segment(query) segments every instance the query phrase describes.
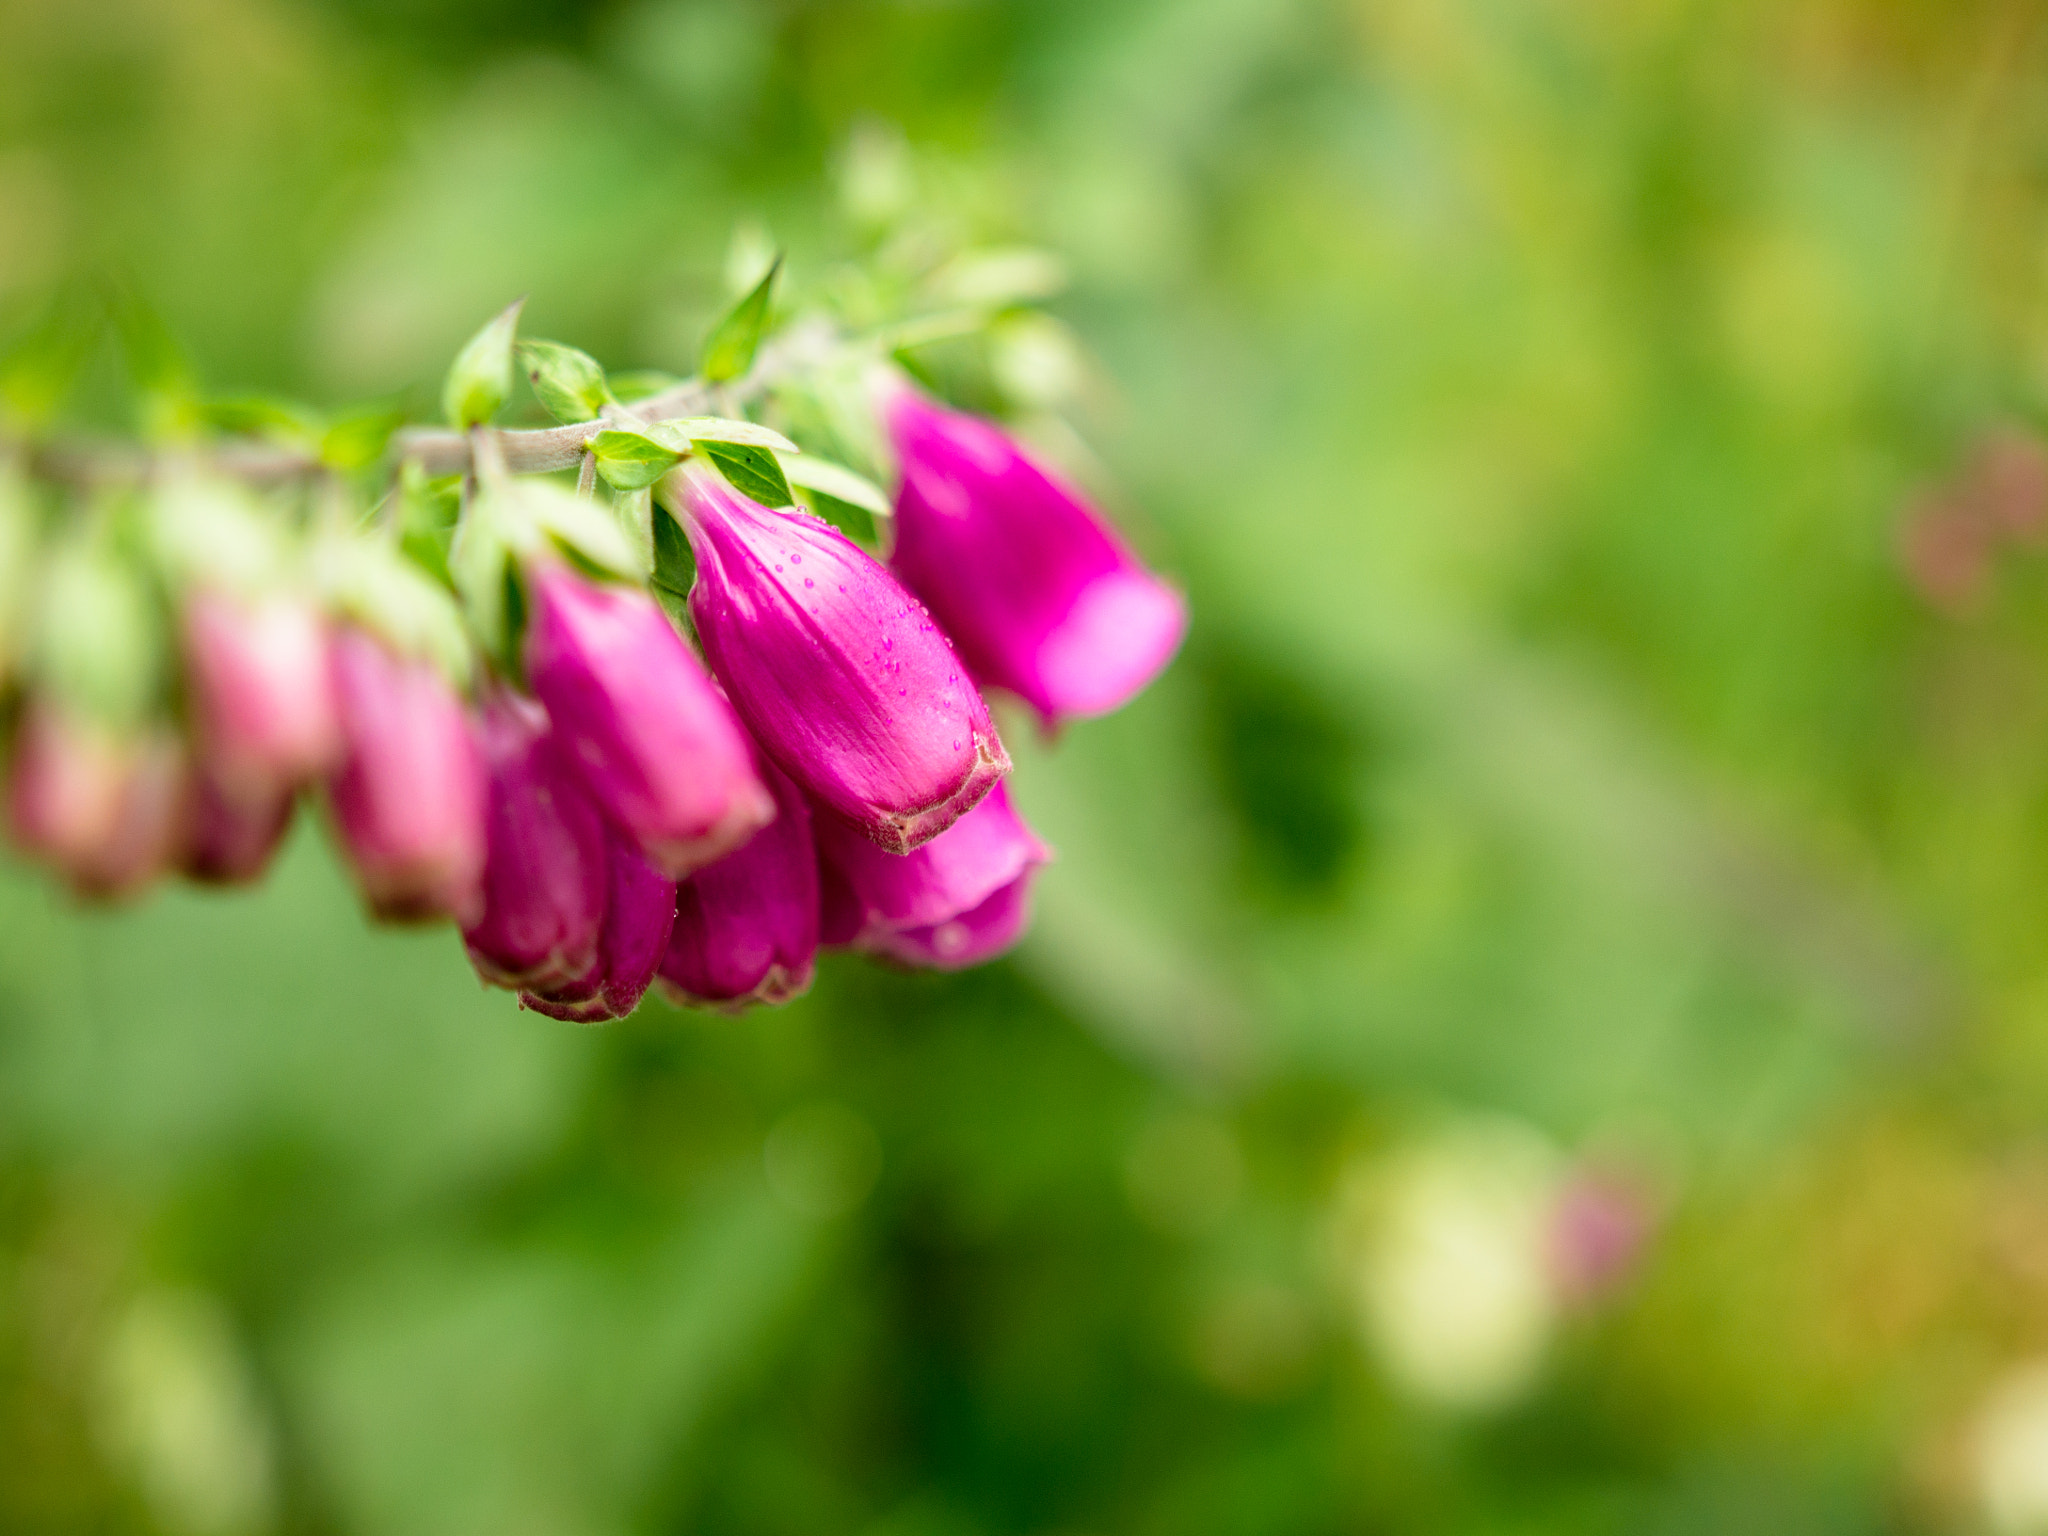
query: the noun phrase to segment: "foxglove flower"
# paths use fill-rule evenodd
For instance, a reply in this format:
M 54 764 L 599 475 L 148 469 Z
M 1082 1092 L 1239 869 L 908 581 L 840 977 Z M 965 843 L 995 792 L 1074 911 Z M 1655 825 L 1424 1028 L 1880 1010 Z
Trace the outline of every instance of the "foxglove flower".
M 522 991 L 522 1005 L 564 1021 L 590 1023 L 628 1016 L 647 992 L 666 951 L 676 911 L 676 886 L 638 848 L 614 830 L 608 838 L 606 907 L 596 958 L 586 972 L 574 982 L 550 991 Z
M 819 939 L 819 893 L 817 858 L 809 808 L 793 784 L 771 765 L 763 764 L 763 777 L 776 801 L 776 819 L 739 849 L 678 884 L 675 922 L 660 972 L 665 991 L 678 1002 L 737 1008 L 753 1002 L 782 1003 L 806 991 L 811 982 Z
M 900 388 L 887 400 L 884 413 L 902 468 L 891 567 L 937 616 L 979 682 L 1009 690 L 1033 707 L 1049 727 L 1067 717 L 1106 714 L 1130 700 L 1169 662 L 1183 638 L 1188 617 L 1182 596 L 1141 564 L 1096 509 L 1028 457 L 1010 437 L 985 421 L 943 409 L 909 388 Z
M 335 632 L 330 649 L 331 680 L 343 742 L 343 757 L 327 788 L 336 830 L 374 914 L 387 920 L 418 920 L 450 915 L 466 927 L 482 918 L 486 791 L 483 766 L 461 699 L 432 660 L 398 655 L 358 626 L 343 625 Z
M 1021 934 L 1028 917 L 1029 883 L 1051 854 L 1016 813 L 1000 785 L 949 831 L 907 856 L 891 856 L 822 815 L 816 824 L 823 880 L 822 938 L 828 943 L 850 945 L 915 965 L 955 969 L 977 964 L 1007 949 Z
M 273 807 L 279 789 L 292 789 L 330 767 L 339 745 L 329 673 L 325 624 L 310 604 L 285 594 L 243 601 L 216 590 L 197 588 L 187 596 L 181 617 L 195 750 L 215 793 L 259 811 Z
M 47 700 L 32 698 L 16 734 L 8 782 L 9 829 L 16 847 L 61 869 L 70 868 L 104 843 L 119 820 L 121 799 L 130 764 L 130 744 L 121 736 Z
M 174 856 L 183 825 L 187 768 L 180 744 L 167 731 L 147 729 L 131 734 L 111 732 L 45 700 L 31 702 L 17 736 L 8 787 L 10 832 L 17 846 L 62 872 L 81 894 L 110 899 L 134 893 L 161 873 Z
M 659 871 L 673 879 L 736 847 L 773 815 L 773 804 L 755 772 L 743 733 L 726 703 L 653 599 L 642 589 L 594 584 L 558 561 L 540 559 L 527 571 L 533 609 L 525 640 L 525 666 L 534 692 L 546 707 L 557 739 L 608 819 L 638 844 Z
M 903 854 L 935 837 L 976 804 L 1011 766 L 978 690 L 932 617 L 878 563 L 827 523 L 800 512 L 770 510 L 741 495 L 711 468 L 692 460 L 684 468 L 683 518 L 699 567 L 689 606 L 708 660 L 747 726 L 768 755 L 809 795 L 890 852 Z
M 489 781 L 483 917 L 464 931 L 465 946 L 480 977 L 499 986 L 545 991 L 577 983 L 595 963 L 606 898 L 606 846 L 603 822 L 568 766 L 559 760 L 544 711 L 535 702 L 501 690 L 485 704 L 479 734 Z
M 207 884 L 242 884 L 255 880 L 264 872 L 289 829 L 297 802 L 291 789 L 276 788 L 265 799 L 225 795 L 202 767 L 193 772 L 180 868 L 190 878 Z

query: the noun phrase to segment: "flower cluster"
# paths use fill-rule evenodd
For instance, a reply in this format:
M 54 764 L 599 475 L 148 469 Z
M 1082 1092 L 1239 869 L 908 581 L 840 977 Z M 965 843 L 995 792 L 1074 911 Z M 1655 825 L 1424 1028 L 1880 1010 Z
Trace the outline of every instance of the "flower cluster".
M 451 381 L 451 409 L 468 451 L 457 523 L 439 561 L 411 548 L 396 517 L 284 516 L 198 458 L 161 471 L 70 531 L 40 560 L 6 791 L 12 840 L 93 896 L 123 896 L 171 869 L 210 883 L 259 877 L 305 795 L 315 795 L 373 916 L 390 921 L 452 920 L 480 977 L 552 1017 L 589 1022 L 628 1014 L 651 985 L 680 1002 L 726 1008 L 786 1000 L 807 988 L 820 946 L 849 946 L 909 967 L 969 967 L 1009 948 L 1027 923 L 1031 880 L 1050 854 L 1013 807 L 1003 782 L 1011 766 L 982 689 L 1020 698 L 1047 727 L 1117 708 L 1167 664 L 1186 627 L 1183 599 L 1139 562 L 1095 508 L 991 424 L 944 408 L 893 373 L 872 371 L 861 398 L 899 480 L 895 497 L 872 496 L 885 537 L 865 544 L 795 498 L 792 481 L 859 498 L 864 481 L 752 421 L 650 419 L 619 406 L 588 359 L 558 347 L 545 383 L 584 382 L 584 490 L 507 469 L 487 345 Z M 8 542 L 27 498 L 18 478 L 0 487 L 0 582 L 25 565 Z

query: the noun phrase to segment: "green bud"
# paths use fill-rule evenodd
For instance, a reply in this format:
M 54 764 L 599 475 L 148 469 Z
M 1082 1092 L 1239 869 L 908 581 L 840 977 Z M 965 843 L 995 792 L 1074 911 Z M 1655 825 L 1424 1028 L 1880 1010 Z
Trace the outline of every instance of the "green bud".
M 716 383 L 739 377 L 751 367 L 767 325 L 773 288 L 784 259 L 778 254 L 760 280 L 719 323 L 707 341 L 700 372 L 706 380 Z
M 451 424 L 462 430 L 489 422 L 511 397 L 514 379 L 513 352 L 519 316 L 525 301 L 522 297 L 497 315 L 468 341 L 457 356 L 445 380 L 442 397 L 444 413 Z
M 585 352 L 550 341 L 521 341 L 516 349 L 536 397 L 557 421 L 568 423 L 590 420 L 600 415 L 612 398 L 603 368 Z

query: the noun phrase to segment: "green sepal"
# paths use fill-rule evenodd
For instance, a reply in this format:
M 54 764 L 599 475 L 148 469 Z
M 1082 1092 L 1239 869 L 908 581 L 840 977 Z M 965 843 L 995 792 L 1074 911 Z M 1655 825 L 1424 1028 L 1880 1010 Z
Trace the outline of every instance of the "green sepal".
M 612 398 L 602 366 L 586 352 L 551 341 L 530 340 L 518 342 L 517 354 L 537 399 L 558 422 L 569 423 L 590 420 L 599 416 Z
M 768 321 L 773 288 L 783 263 L 783 256 L 778 253 L 761 279 L 726 315 L 712 332 L 705 346 L 700 372 L 705 380 L 716 384 L 742 376 L 752 365 Z
M 399 654 L 431 660 L 456 688 L 466 688 L 474 672 L 475 657 L 459 611 L 449 592 L 387 541 L 370 533 L 335 529 L 323 536 L 313 550 L 313 567 L 321 594 L 330 612 L 368 628 Z
M 670 435 L 626 428 L 608 428 L 596 434 L 587 445 L 595 459 L 598 472 L 610 485 L 620 490 L 634 491 L 650 487 L 678 463 L 687 451 L 688 439 L 683 437 L 677 447 Z
M 489 422 L 511 397 L 514 380 L 514 343 L 520 313 L 525 301 L 522 297 L 495 316 L 465 344 L 452 364 L 444 383 L 441 402 L 448 421 L 462 431 Z
M 737 491 L 765 507 L 777 508 L 793 505 L 795 500 L 776 454 L 770 449 L 750 444 L 716 441 L 698 441 L 694 447 L 715 467 Z
M 480 642 L 502 669 L 516 676 L 523 612 L 518 586 L 520 568 L 530 560 L 553 551 L 596 577 L 639 582 L 647 571 L 617 518 L 594 502 L 552 482 L 540 480 L 500 480 L 482 485 L 461 521 L 449 558 L 450 575 Z
M 701 416 L 668 419 L 655 424 L 653 430 L 672 441 L 719 442 L 751 445 L 770 449 L 783 453 L 795 453 L 801 451 L 786 436 L 758 423 L 719 417 Z
M 595 501 L 548 480 L 529 480 L 517 483 L 515 488 L 534 526 L 565 555 L 594 575 L 631 582 L 643 581 L 649 569 L 618 519 Z
M 846 467 L 808 454 L 778 455 L 779 464 L 791 486 L 814 492 L 862 509 L 877 518 L 888 518 L 894 514 L 887 496 L 874 482 Z
M 442 583 L 452 586 L 450 551 L 460 510 L 460 475 L 429 478 L 415 461 L 407 461 L 401 470 L 396 493 L 400 545 L 407 556 Z
M 287 575 L 291 543 L 279 521 L 238 483 L 197 473 L 168 476 L 147 499 L 142 511 L 142 531 L 150 559 L 174 589 L 196 584 L 221 587 L 248 596 L 260 596 Z
M 688 599 L 696 577 L 696 563 L 693 550 L 678 520 L 665 505 L 655 509 L 652 521 L 653 566 L 650 585 L 657 600 L 674 625 L 687 633 L 694 633 L 694 621 L 689 613 Z
M 162 638 L 160 616 L 139 570 L 116 552 L 110 541 L 87 534 L 59 549 L 42 571 L 34 660 L 37 685 L 56 701 L 106 727 L 125 730 L 139 726 L 157 700 L 161 684 Z
M 639 572 L 653 572 L 656 559 L 653 525 L 653 496 L 651 488 L 617 493 L 612 500 L 612 510 L 616 521 L 632 548 L 636 567 Z

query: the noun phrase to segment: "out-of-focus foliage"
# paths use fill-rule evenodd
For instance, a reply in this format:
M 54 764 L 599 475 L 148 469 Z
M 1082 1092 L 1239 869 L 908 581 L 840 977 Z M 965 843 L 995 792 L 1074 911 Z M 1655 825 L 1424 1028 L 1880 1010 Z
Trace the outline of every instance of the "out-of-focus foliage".
M 687 370 L 772 241 L 813 278 L 869 231 L 965 233 L 994 255 L 945 276 L 963 298 L 1043 291 L 1053 249 L 1073 279 L 1056 315 L 916 355 L 959 399 L 1008 412 L 1092 485 L 1192 596 L 1195 637 L 1168 678 L 1128 712 L 1048 746 L 1010 721 L 1018 800 L 1058 849 L 1033 936 L 1013 962 L 952 980 L 829 965 L 809 999 L 739 1021 L 647 1009 L 623 1027 L 577 1033 L 480 993 L 448 939 L 366 931 L 310 830 L 259 897 L 164 896 L 117 916 L 80 916 L 21 874 L 0 888 L 0 1528 L 171 1532 L 1179 1533 L 2042 1530 L 2048 1510 L 2048 590 L 2027 474 L 1977 473 L 1987 448 L 2034 455 L 2048 397 L 2048 34 L 2024 0 L 1221 0 L 515 4 L 454 0 L 12 0 L 0 10 L 0 323 L 23 330 L 66 284 L 106 273 L 159 308 L 209 386 L 416 400 L 479 318 L 524 292 L 531 333 L 572 338 L 612 367 Z M 121 397 L 103 358 L 79 397 L 88 420 Z

